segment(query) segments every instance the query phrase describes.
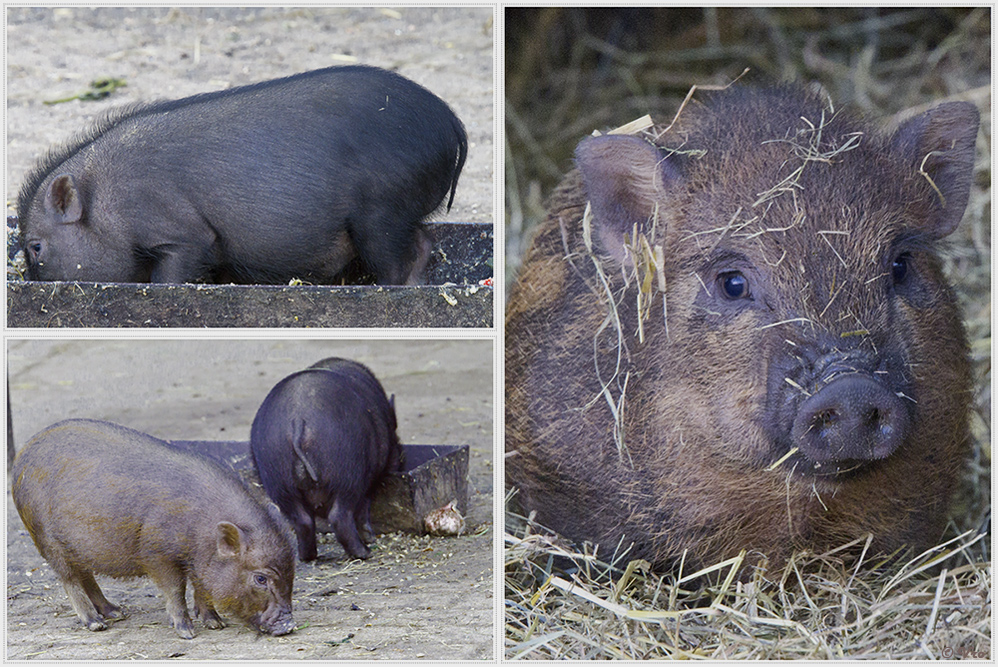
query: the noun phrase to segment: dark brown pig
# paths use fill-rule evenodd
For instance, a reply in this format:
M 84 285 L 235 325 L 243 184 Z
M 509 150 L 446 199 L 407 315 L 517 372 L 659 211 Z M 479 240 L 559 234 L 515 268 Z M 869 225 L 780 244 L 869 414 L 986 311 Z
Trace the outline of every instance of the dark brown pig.
M 299 557 L 306 562 L 317 558 L 315 518 L 326 516 L 342 547 L 352 557 L 366 559 L 371 553 L 365 542 L 373 540 L 370 513 L 371 497 L 383 475 L 401 469 L 404 454 L 396 433 L 397 424 L 393 401 L 387 398 L 381 385 L 367 367 L 350 360 L 331 358 L 320 362 L 314 367 L 288 376 L 273 388 L 257 412 L 251 431 L 251 451 L 264 489 L 290 520 L 297 534 Z
M 979 114 L 968 102 L 942 104 L 886 132 L 795 86 L 756 91 L 735 88 L 689 104 L 671 130 L 657 125 L 643 136 L 606 135 L 583 139 L 576 152 L 577 167 L 556 191 L 508 301 L 506 329 L 506 436 L 508 480 L 539 522 L 573 539 L 593 541 L 605 556 L 630 545 L 630 554 L 665 565 L 686 554 L 686 566 L 709 563 L 748 550 L 780 563 L 796 548 L 824 549 L 871 533 L 876 551 L 928 547 L 939 537 L 968 446 L 967 423 L 970 376 L 964 331 L 937 255 L 938 242 L 957 228 L 968 200 Z
M 279 636 L 294 630 L 291 600 L 294 572 L 294 550 L 278 519 L 256 502 L 234 476 L 207 460 L 177 450 L 151 436 L 107 422 L 80 419 L 59 422 L 37 434 L 16 457 L 12 475 L 12 497 L 23 522 L 39 550 L 61 580 L 77 614 L 90 631 L 107 629 L 106 621 L 124 617 L 119 607 L 107 601 L 94 578 L 95 573 L 119 577 L 149 576 L 164 595 L 172 626 L 183 639 L 195 637 L 185 597 L 188 579 L 193 587 L 195 611 L 209 629 L 225 627 L 218 613 L 231 614 L 253 628 Z

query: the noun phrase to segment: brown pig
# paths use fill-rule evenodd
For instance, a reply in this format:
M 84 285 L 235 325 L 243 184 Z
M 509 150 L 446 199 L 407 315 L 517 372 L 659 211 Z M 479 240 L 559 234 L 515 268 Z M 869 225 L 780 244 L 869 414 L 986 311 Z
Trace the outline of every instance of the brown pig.
M 830 105 L 816 93 L 791 85 L 758 91 L 733 88 L 688 105 L 671 127 L 655 126 L 642 136 L 607 135 L 585 138 L 576 150 L 577 167 L 556 190 L 508 301 L 506 328 L 506 471 L 524 510 L 535 510 L 537 521 L 573 539 L 593 541 L 605 557 L 620 549 L 665 566 L 686 555 L 686 565 L 706 564 L 747 551 L 780 564 L 797 548 L 825 549 L 872 533 L 875 551 L 928 547 L 939 537 L 968 446 L 967 423 L 970 375 L 965 334 L 936 252 L 940 241 L 957 228 L 968 201 L 979 112 L 969 102 L 944 103 L 887 131 Z
M 217 611 L 231 615 L 260 631 L 280 636 L 294 630 L 291 601 L 294 572 L 294 548 L 281 524 L 248 494 L 237 478 L 210 461 L 177 450 L 151 436 L 107 422 L 79 419 L 55 423 L 32 438 L 16 458 L 12 473 L 12 496 L 21 518 L 39 550 L 61 580 L 77 614 L 90 631 L 107 629 L 106 621 L 123 617 L 120 608 L 107 600 L 95 580 L 94 572 L 117 577 L 149 576 L 164 595 L 172 626 L 183 639 L 195 637 L 185 597 L 188 578 L 193 588 L 196 612 L 209 629 L 225 627 Z

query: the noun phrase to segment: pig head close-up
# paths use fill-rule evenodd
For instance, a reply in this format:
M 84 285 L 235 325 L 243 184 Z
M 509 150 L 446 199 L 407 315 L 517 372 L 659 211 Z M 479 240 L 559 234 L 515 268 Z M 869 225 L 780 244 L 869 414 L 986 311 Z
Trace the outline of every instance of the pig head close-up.
M 703 566 L 746 550 L 780 564 L 796 549 L 825 549 L 872 535 L 872 552 L 931 547 L 942 535 L 950 500 L 968 450 L 967 421 L 971 381 L 966 342 L 955 299 L 942 274 L 938 244 L 959 226 L 968 199 L 978 127 L 978 110 L 968 102 L 943 103 L 888 128 L 834 106 L 826 95 L 791 84 L 757 91 L 739 84 L 714 94 L 696 93 L 671 125 L 655 125 L 639 135 L 608 135 L 585 138 L 575 151 L 576 167 L 554 192 L 508 300 L 506 328 L 506 481 L 518 490 L 517 503 L 539 523 L 574 540 L 594 542 L 604 558 L 630 547 L 628 557 Z

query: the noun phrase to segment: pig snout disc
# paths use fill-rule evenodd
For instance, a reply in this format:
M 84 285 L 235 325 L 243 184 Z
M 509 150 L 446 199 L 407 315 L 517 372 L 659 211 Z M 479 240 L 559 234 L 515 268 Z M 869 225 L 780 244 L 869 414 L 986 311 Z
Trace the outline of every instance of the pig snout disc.
M 864 374 L 852 374 L 835 379 L 803 402 L 800 407 L 792 428 L 793 441 L 807 458 L 817 463 L 825 463 L 849 460 L 869 461 L 886 458 L 906 439 L 910 424 L 908 412 L 900 397 L 872 377 Z

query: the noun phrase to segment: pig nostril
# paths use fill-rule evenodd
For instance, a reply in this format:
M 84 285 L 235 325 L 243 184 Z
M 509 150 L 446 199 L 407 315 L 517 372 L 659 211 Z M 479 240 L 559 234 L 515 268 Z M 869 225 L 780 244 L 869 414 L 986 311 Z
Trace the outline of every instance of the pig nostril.
M 878 426 L 880 419 L 880 412 L 877 408 L 873 408 L 869 413 L 867 418 L 866 423 L 871 426 Z
M 824 411 L 816 414 L 813 422 L 815 429 L 821 437 L 825 437 L 829 429 L 833 427 L 837 420 L 836 415 L 834 411 Z
M 871 428 L 878 429 L 882 434 L 889 435 L 893 430 L 890 421 L 890 414 L 875 408 L 870 413 L 868 423 Z

